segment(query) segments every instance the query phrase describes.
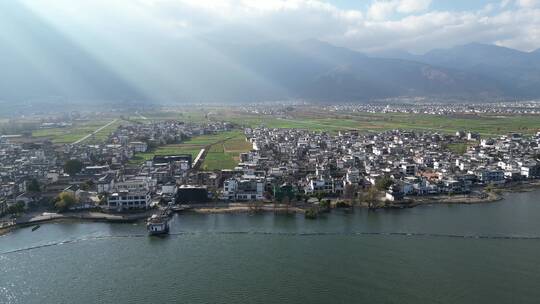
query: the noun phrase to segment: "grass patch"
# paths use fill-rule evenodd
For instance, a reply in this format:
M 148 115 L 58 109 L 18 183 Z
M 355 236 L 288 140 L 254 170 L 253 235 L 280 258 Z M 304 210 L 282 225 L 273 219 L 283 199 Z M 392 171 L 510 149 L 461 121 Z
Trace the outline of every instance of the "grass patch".
M 238 164 L 239 158 L 239 154 L 243 152 L 249 151 L 252 147 L 250 143 L 246 141 L 242 131 L 238 130 L 231 131 L 214 134 L 195 136 L 187 140 L 180 144 L 166 145 L 149 152 L 143 153 L 137 153 L 134 158 L 129 162 L 132 164 L 140 164 L 145 161 L 151 159 L 156 155 L 191 154 L 194 160 L 202 148 L 210 147 L 201 168 L 204 170 L 211 170 L 232 169 Z
M 421 114 L 393 113 L 356 113 L 348 114 L 324 113 L 299 114 L 293 118 L 281 118 L 264 115 L 260 115 L 237 113 L 224 114 L 222 119 L 251 127 L 265 126 L 271 128 L 295 128 L 319 131 L 336 132 L 340 130 L 354 129 L 365 132 L 369 131 L 374 132 L 396 129 L 426 131 L 434 131 L 447 134 L 452 134 L 460 130 L 476 132 L 484 136 L 493 136 L 515 132 L 530 134 L 540 131 L 540 116 L 531 115 L 495 116 L 462 115 L 458 117 Z
M 446 149 L 456 154 L 461 155 L 465 154 L 467 151 L 468 145 L 465 143 L 455 143 L 451 144 L 446 145 Z
M 111 120 L 101 121 L 91 121 L 79 122 L 69 127 L 61 128 L 56 128 L 40 129 L 32 131 L 32 136 L 38 138 L 47 138 L 56 144 L 70 144 L 78 140 L 95 131 L 99 128 L 111 122 Z M 95 144 L 104 142 L 112 132 L 122 124 L 123 120 L 117 120 L 116 122 L 98 132 L 86 140 L 84 143 L 90 144 L 94 143 Z

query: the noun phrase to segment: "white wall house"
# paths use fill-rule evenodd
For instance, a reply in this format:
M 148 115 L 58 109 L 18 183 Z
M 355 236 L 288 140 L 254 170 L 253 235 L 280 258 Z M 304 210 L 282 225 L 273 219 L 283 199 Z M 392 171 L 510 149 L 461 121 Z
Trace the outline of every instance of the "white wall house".
M 148 148 L 147 143 L 143 142 L 130 142 L 129 144 L 135 152 L 146 152 Z
M 151 197 L 149 192 L 141 192 L 122 190 L 121 191 L 110 194 L 107 199 L 107 204 L 106 209 L 113 211 L 121 211 L 139 209 L 147 209 L 150 205 L 151 201 Z
M 146 178 L 142 179 L 133 179 L 116 183 L 114 187 L 114 192 L 107 197 L 107 204 L 106 209 L 113 211 L 121 211 L 137 209 L 146 209 L 150 206 L 151 200 L 150 188 L 152 187 L 151 183 L 151 179 Z
M 259 178 L 230 178 L 224 182 L 223 193 L 223 198 L 227 200 L 237 201 L 264 200 L 264 180 Z

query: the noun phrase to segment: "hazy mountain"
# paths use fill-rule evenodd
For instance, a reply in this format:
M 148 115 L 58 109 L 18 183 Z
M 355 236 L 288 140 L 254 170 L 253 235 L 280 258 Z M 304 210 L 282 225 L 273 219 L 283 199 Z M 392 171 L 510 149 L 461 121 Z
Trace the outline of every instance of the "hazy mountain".
M 315 40 L 298 42 L 261 40 L 248 42 L 240 36 L 234 39 L 218 34 L 195 38 L 145 37 L 146 44 L 142 45 L 137 40 L 127 47 L 118 48 L 130 41 L 104 41 L 97 38 L 93 40 L 81 33 L 78 37 L 69 36 L 38 18 L 17 1 L 1 1 L 0 6 L 0 28 L 6 29 L 5 34 L 0 36 L 0 100 L 7 102 L 38 100 L 69 102 L 95 100 L 163 102 L 242 102 L 298 98 L 319 101 L 364 101 L 375 98 L 407 96 L 479 97 L 483 98 L 503 96 L 540 97 L 539 52 L 526 53 L 494 46 L 475 44 L 444 50 L 435 50 L 422 56 L 403 53 L 385 58 L 377 58 Z
M 538 50 L 530 53 L 493 45 L 489 45 L 473 43 L 448 49 L 441 49 L 433 50 L 423 55 L 413 55 L 405 53 L 382 53 L 375 55 L 380 57 L 395 58 L 405 58 L 434 66 L 451 68 L 460 70 L 470 75 L 474 74 L 490 81 L 500 89 L 503 95 L 507 97 L 536 98 L 540 97 L 540 51 Z
M 273 42 L 254 46 L 232 45 L 225 47 L 218 45 L 213 47 L 223 49 L 228 57 L 288 91 L 290 97 L 326 101 L 361 100 L 402 95 L 413 96 L 427 95 L 460 97 L 473 96 L 494 96 L 503 94 L 492 82 L 477 75 L 470 75 L 461 71 L 446 68 L 434 67 L 424 63 L 395 59 L 372 58 L 357 52 L 318 41 L 311 40 L 297 43 Z

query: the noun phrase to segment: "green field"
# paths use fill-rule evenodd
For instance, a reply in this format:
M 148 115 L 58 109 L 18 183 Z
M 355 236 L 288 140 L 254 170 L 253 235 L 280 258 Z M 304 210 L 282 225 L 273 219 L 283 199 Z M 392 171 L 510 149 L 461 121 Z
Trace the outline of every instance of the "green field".
M 298 128 L 319 131 L 338 132 L 336 131 L 351 129 L 374 132 L 394 129 L 435 131 L 443 133 L 454 133 L 459 130 L 476 132 L 485 136 L 491 136 L 505 134 L 512 132 L 518 132 L 526 134 L 530 134 L 540 131 L 540 116 L 529 115 L 503 116 L 463 116 L 457 117 L 420 114 L 377 114 L 367 113 L 339 114 L 316 113 L 304 114 L 297 114 L 292 118 L 282 118 L 265 115 L 253 115 L 233 113 L 228 115 L 223 115 L 223 119 L 250 127 L 265 126 L 271 128 Z
M 202 167 L 205 170 L 233 169 L 239 163 L 239 154 L 253 149 L 251 143 L 247 142 L 243 134 L 239 133 L 222 142 L 212 145 L 206 157 Z
M 138 114 L 132 114 L 127 118 L 129 121 L 143 123 L 149 123 L 159 121 L 174 120 L 178 120 L 186 122 L 202 122 L 207 120 L 207 117 L 211 117 L 213 114 L 207 115 L 211 110 L 192 109 L 186 112 L 172 111 L 160 111 L 142 112 Z
M 452 144 L 448 144 L 446 147 L 446 149 L 456 154 L 461 155 L 465 154 L 466 153 L 468 148 L 468 144 L 464 143 L 454 143 Z
M 201 168 L 204 170 L 209 170 L 232 169 L 238 164 L 239 154 L 251 150 L 251 144 L 245 141 L 243 133 L 239 129 L 234 131 L 222 132 L 217 134 L 196 136 L 189 139 L 180 144 L 167 145 L 156 148 L 155 150 L 144 153 L 137 153 L 131 161 L 132 164 L 139 164 L 146 160 L 152 159 L 156 155 L 191 154 L 194 159 L 197 156 L 201 149 L 209 147 L 209 150 Z
M 70 127 L 60 128 L 55 128 L 39 129 L 32 131 L 32 136 L 38 138 L 47 138 L 57 144 L 69 144 L 74 142 L 95 131 L 101 127 L 111 122 L 111 120 L 97 121 L 91 121 L 79 122 Z M 109 126 L 108 126 L 84 141 L 85 144 L 101 143 L 105 141 L 112 132 L 118 128 L 118 126 L 122 124 L 123 120 L 119 120 Z
M 459 130 L 476 132 L 484 136 L 492 136 L 516 132 L 531 134 L 540 131 L 540 115 L 510 115 L 506 116 L 486 115 L 467 115 L 451 116 L 399 113 L 348 113 L 324 112 L 320 110 L 311 108 L 307 111 L 296 110 L 290 113 L 287 118 L 268 115 L 249 114 L 225 107 L 215 108 L 202 108 L 190 109 L 183 112 L 164 112 L 142 113 L 145 117 L 158 120 L 163 119 L 176 119 L 193 122 L 205 122 L 211 120 L 232 122 L 241 126 L 252 127 L 264 126 L 271 128 L 297 128 L 315 131 L 326 131 L 334 133 L 340 130 L 353 129 L 368 132 L 375 132 L 395 129 L 436 131 L 443 133 L 452 134 Z
M 505 116 L 489 115 L 462 115 L 450 116 L 401 113 L 349 113 L 327 112 L 312 107 L 304 111 L 302 108 L 288 113 L 287 118 L 268 115 L 249 114 L 238 110 L 238 108 L 215 107 L 197 108 L 172 112 L 168 111 L 140 113 L 150 120 L 180 119 L 187 122 L 228 121 L 243 126 L 252 127 L 265 126 L 271 128 L 297 128 L 315 131 L 326 131 L 335 133 L 340 130 L 354 129 L 361 131 L 369 131 L 374 132 L 394 129 L 435 131 L 443 133 L 453 133 L 459 130 L 476 132 L 485 136 L 491 136 L 517 132 L 531 134 L 540 131 L 540 115 L 509 115 Z

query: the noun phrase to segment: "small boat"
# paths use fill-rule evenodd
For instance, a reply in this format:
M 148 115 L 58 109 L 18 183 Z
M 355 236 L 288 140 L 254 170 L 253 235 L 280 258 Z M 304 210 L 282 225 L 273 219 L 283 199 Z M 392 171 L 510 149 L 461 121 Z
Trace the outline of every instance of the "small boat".
M 160 235 L 167 234 L 169 233 L 169 229 L 168 216 L 164 215 L 160 215 L 154 214 L 147 220 L 147 224 L 146 224 L 149 235 Z
M 33 231 L 34 231 L 40 228 L 40 225 L 37 225 L 33 227 L 32 230 Z

